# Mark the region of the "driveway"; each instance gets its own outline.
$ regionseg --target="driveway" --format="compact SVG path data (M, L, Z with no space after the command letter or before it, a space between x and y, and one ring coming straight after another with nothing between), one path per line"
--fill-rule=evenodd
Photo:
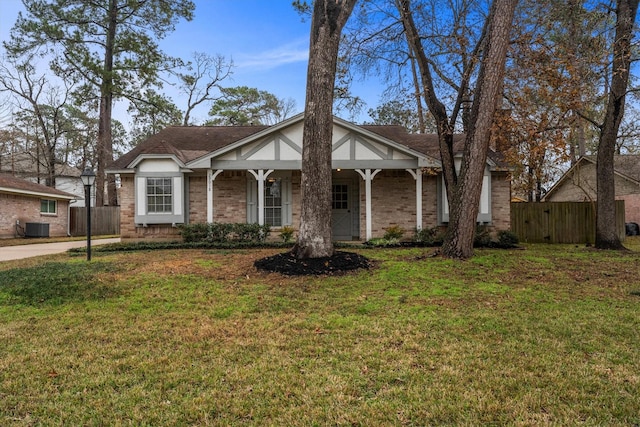
M65 252L69 249L77 247L86 247L86 241L71 241L67 242L47 243L37 244L33 244L14 246L0 247L0 262L53 254ZM120 242L120 238L110 238L108 239L92 239L91 243L92 247L105 244Z

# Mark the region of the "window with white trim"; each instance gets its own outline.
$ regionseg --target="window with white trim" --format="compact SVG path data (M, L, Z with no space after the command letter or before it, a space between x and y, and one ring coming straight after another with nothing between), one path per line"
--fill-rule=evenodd
M264 199L264 223L271 226L276 227L291 225L292 221L291 202L292 198L291 171L275 171L266 178L264 182L264 191L263 195ZM258 187L258 183L251 174L247 174L247 223L257 223L259 219L258 204L259 206Z
M153 178L149 177L146 182L147 212L151 214L158 213L166 214L172 212L173 204L173 195L172 178L168 177L158 178Z
M482 223L489 223L492 221L491 196L491 175L489 170L485 168L485 170L482 182L482 186L477 219L477 222ZM447 223L449 222L449 206L445 183L444 180L444 176L441 176L439 187L440 201L441 201L439 211L440 222ZM457 169L459 169L459 165L456 163Z
M55 200L43 199L41 201L41 208L40 212L43 214L56 214L57 212L57 201Z
M278 227L283 225L282 220L282 195L281 197L282 182L281 178L268 178L265 183L264 188L264 216L265 224Z

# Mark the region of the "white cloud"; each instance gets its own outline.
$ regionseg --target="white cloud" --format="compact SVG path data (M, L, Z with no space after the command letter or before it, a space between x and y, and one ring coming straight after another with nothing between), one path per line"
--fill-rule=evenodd
M276 68L282 65L290 64L300 62L306 62L308 59L308 40L301 38L276 48L253 54L249 54L243 53L234 55L234 64L239 68L257 68L261 70Z

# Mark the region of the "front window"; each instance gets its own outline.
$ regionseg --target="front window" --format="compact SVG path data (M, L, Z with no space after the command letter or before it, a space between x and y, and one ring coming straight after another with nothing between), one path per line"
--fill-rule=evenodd
M344 210L348 209L348 185L344 184L332 184L332 210Z
M55 200L48 200L44 199L42 200L41 201L41 213L46 214L56 214L56 212L57 204Z
M173 204L172 201L172 178L147 178L147 187L146 191L147 195L147 207L148 213L171 213Z
M265 182L264 191L264 214L265 224L278 227L282 225L282 208L281 185L282 183L280 178L270 178Z

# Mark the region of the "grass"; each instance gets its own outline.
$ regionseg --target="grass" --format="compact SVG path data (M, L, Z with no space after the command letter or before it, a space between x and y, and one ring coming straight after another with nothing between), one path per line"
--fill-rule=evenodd
M430 249L368 249L361 252L377 262L374 270L340 277L291 278L257 272L252 266L253 260L274 254L276 250L199 250L96 253L90 264L81 256L64 254L0 264L0 425L303 425L639 425L640 361L640 244L626 241L633 253L605 252L569 245L527 245L524 250L478 250L475 258L464 263L429 257Z

